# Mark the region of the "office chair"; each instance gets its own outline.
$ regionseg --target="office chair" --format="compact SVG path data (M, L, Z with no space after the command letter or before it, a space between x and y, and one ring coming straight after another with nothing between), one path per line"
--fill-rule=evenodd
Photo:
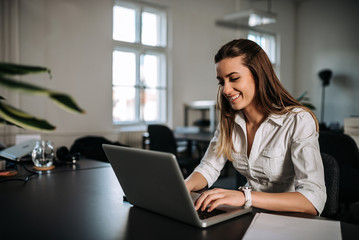
M319 143L321 152L329 154L337 160L340 170L339 197L339 205L338 214L339 220L349 222L356 218L359 218L359 216L351 210L359 201L359 154L358 147L353 139L349 135L341 133L329 131L320 131L319 136Z
M319 136L320 152L329 154L334 157L337 161L339 165L340 171L340 181L339 202L347 205L351 203L359 201L359 156L358 147L353 139L349 135L341 133L329 131L320 131Z
M338 216L338 211L339 199L338 201L339 194L339 190L340 174L339 165L337 161L334 157L330 155L325 153L321 153L321 155L323 163L325 179L325 182L327 194L327 199L323 210L321 216L336 219Z
M190 174L199 163L199 158L187 155L181 156L179 155L177 150L178 146L173 132L170 128L164 125L152 124L148 126L149 149L152 150L172 153L176 156L177 160L182 172L183 176L186 177Z

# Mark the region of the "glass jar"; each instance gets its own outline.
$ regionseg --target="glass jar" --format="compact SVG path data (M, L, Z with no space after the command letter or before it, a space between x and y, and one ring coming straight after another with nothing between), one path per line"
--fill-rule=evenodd
M36 144L32 152L32 160L35 166L39 168L47 168L52 166L54 161L54 151L53 146L51 141L42 140L40 141L36 141Z

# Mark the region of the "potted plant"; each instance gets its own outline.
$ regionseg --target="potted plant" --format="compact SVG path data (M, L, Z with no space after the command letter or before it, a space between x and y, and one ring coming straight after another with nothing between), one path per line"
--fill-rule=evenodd
M308 92L306 91L304 91L297 99L302 105L306 107L312 111L314 111L316 109L314 105L313 104L309 102L311 98L307 97Z
M48 89L35 85L18 81L13 78L14 76L41 73L48 73L51 79L51 72L48 68L37 66L32 66L8 63L0 63L0 86L9 89L9 90L21 92L29 94L42 95L47 97L68 111L76 113L84 113L84 110L80 108L72 97L64 93ZM53 131L56 127L47 121L36 117L17 108L9 104L4 97L0 96L0 124L13 125L26 129L40 130L45 131Z

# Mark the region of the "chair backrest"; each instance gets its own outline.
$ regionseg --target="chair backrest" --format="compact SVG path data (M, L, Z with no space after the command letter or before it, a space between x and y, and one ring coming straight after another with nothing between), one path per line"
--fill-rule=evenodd
M337 161L339 165L340 169L340 188L339 197L340 207L346 209L348 204L359 201L359 154L358 147L352 137L346 134L330 131L320 131L319 136L320 152L329 154L334 157Z
M337 161L334 157L330 155L325 153L321 153L324 169L325 178L325 182L327 194L327 200L323 211L321 215L321 216L330 218L334 218L338 215L339 197L340 170L339 165Z
M150 125L148 125L149 141L149 149L159 151L172 153L177 156L177 144L174 135L173 131L168 127L164 125L154 124Z
M359 168L359 154L358 147L355 142L350 136L346 134L329 131L320 131L319 135L319 139L320 151L332 155L338 162L339 166L347 165L351 167Z

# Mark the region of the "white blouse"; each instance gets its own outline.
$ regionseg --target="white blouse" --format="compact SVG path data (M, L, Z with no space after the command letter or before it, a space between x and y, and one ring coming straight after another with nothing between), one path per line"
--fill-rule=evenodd
M247 136L246 125L243 113L240 110L235 119L235 124L232 138L234 146L235 152L233 152L233 166L238 172L247 178L248 183L254 191L270 192L274 193L285 192L298 192L304 195L314 206L320 214L323 210L326 200L326 189L324 179L324 171L318 141L318 135L313 117L302 109L296 108L294 112L281 115L270 115L260 126L256 132L249 157L247 157ZM218 127L201 162L194 171L201 173L206 178L209 188L216 181L227 160L224 156L217 157L214 149L215 145L218 140L219 129Z

